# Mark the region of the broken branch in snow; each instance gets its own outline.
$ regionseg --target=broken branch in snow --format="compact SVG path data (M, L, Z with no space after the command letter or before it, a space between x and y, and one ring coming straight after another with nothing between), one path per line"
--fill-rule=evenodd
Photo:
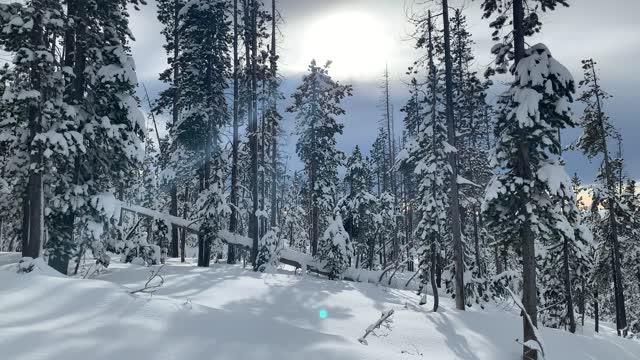
M156 271L152 271L151 275L145 284L143 288L129 292L132 294L140 293L146 293L153 294L159 288L164 284L164 277L159 273L165 265L163 263ZM157 278L161 279L160 281L152 285L153 280Z
M362 337L357 340L364 345L368 345L366 338L369 334L374 333L375 336L374 331L384 325L389 329L391 321L390 317L394 314L394 310L392 309L382 312L380 319L379 319L368 327L365 331L365 333Z
M536 351L541 354L542 359L544 360L545 356L544 348L541 335L538 330L538 329L533 323L529 315L526 311L523 304L517 298L510 288L506 287L505 288L508 292L512 298L514 302L521 310L521 314L526 320L533 330L534 334L534 339L526 341L523 345L531 349Z

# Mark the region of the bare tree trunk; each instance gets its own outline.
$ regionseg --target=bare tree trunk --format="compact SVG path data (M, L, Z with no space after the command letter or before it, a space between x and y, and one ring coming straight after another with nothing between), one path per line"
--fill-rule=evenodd
M258 158L258 143L257 104L257 58L257 5L255 0L247 0L248 7L245 11L249 16L250 22L245 41L247 42L247 64L250 69L251 92L248 112L250 125L250 132L249 136L251 160L251 166L250 185L252 193L252 211L249 216L249 230L253 243L251 251L251 262L255 271L257 271L257 258L259 243L259 224L257 215L259 208Z
M233 102L233 132L232 155L231 182L231 191L230 200L232 205L231 210L229 228L230 232L235 233L237 228L237 220L238 194L239 140L239 123L238 119L239 113L239 82L238 71L239 67L238 44L238 0L234 0L233 11L233 80L234 85ZM232 244L228 244L227 261L228 264L236 264L235 248Z
M465 311L464 279L463 277L464 271L463 246L461 236L459 195L457 179L458 175L457 156L455 152L450 152L448 156L451 169L450 184L451 188L450 195L450 208L451 224L454 252L455 274L455 286L456 308ZM446 106L448 141L451 146L456 147L455 122L453 111L453 92L452 65L450 43L449 15L448 0L442 0L444 31L445 71L446 95Z
M478 270L478 276L482 276L483 273L480 252L480 244L478 224L478 218L479 214L475 208L472 208L472 212L474 232L475 255L476 266Z
M568 240L565 235L563 238L563 269L565 292L569 322L569 329L571 333L575 333L576 329L576 324L572 291L571 282L570 270L569 265L569 255Z
M179 120L180 107L179 103L180 99L180 79L179 64L178 60L179 54L180 35L179 28L179 13L182 5L176 0L174 8L174 17L173 40L174 44L173 53L173 82L174 92L172 108L172 116L173 124L178 124ZM177 188L175 179L172 179L170 186L170 215L177 216L178 211ZM171 257L178 257L178 229L172 226L171 239ZM160 148L160 143L158 145Z
M599 332L599 307L598 292L596 289L594 292L594 308L595 332Z
M25 257L38 258L41 254L43 242L44 224L43 214L44 212L43 203L43 191L42 170L43 158L42 151L38 149L31 149L30 145L30 168L27 185L24 198L24 204L22 256ZM29 144L31 144L36 135L42 131L40 123L42 115L40 107L40 103L36 104L30 104L27 113L29 125ZM43 39L42 20L41 15L36 13L33 19L33 23L30 38L33 47L37 48L43 45ZM37 69L31 69L31 87L37 91L41 90L42 80ZM38 102L43 101L39 98Z
M395 160L394 140L392 136L392 123L391 118L392 118L390 101L389 78L388 68L386 66L384 75L385 81L384 89L385 113L387 130L388 146L388 158L387 160L389 165L387 171L389 171L390 177L389 177L392 193L394 197L394 207L397 207L397 193L395 171L393 171ZM395 261L399 256L399 243L397 233L398 232L392 231L393 250L390 256L391 261ZM397 220L394 216L394 225L397 225Z
M523 316L524 343L530 340L535 340L535 331L532 326L537 326L537 299L535 249L535 240L530 223L527 219L520 229L520 235L522 243L523 281L523 297L522 302L531 322L527 320L526 316ZM524 30L524 13L523 0L513 0L513 22L515 65L524 58L525 51ZM529 152L529 145L522 137L518 151L518 162L519 166L516 169L516 175L526 180L532 180ZM523 358L533 360L537 359L537 351L523 344ZM530 199L523 199L522 204L522 213L526 215L525 203Z
M182 232L181 245L180 243L181 248L180 251L181 263L185 262L186 253L185 255L186 246L186 242L187 232L183 228ZM189 193L189 187L187 184L185 187L184 198L183 217L184 219L188 219L188 215Z
M277 201L277 135L278 125L276 121L277 101L277 60L276 37L276 23L277 19L276 8L276 1L272 0L272 10L271 49L271 74L272 88L270 89L272 98L272 112L273 122L271 125L271 135L272 139L271 150L272 181L271 186L271 213L270 222L272 227L277 226L277 214L278 210Z

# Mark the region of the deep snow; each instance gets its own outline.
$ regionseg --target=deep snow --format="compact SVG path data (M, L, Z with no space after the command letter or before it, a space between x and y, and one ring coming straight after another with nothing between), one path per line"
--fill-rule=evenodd
M258 274L238 266L216 264L207 269L172 261L162 269L166 283L153 295L143 294L130 295L129 290L141 288L150 275L150 268L114 262L107 271L90 280L55 277L41 270L26 275L13 272L18 257L13 254L0 254L0 358L16 360L55 359L76 360L95 359L137 360L142 358L161 359L248 359L272 360L329 359L359 360L390 359L417 359L514 360L519 358L521 346L516 340L521 334L521 321L513 304L490 305L484 310L474 308L464 312L455 311L453 302L445 296L438 313L430 312L431 301L425 308L417 306L418 297L412 292L368 284L327 280L308 275L298 276L282 271L276 274ZM618 338L606 326L601 334L592 334L590 322L580 336L546 328L542 330L548 359L604 359L628 360L640 358L640 342ZM357 342L367 327L387 309L394 309L392 328L368 337L368 347ZM318 315L324 309L328 315L324 320Z

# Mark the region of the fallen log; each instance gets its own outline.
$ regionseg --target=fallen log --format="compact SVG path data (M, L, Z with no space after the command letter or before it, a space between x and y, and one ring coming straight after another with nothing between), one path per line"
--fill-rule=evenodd
M201 233L196 223L200 220L189 220L133 204L128 204L117 199L111 194L104 194L95 198L92 205L98 210L102 212L109 217L119 220L122 212L127 212L154 219L161 219L168 225L177 227L193 234L200 235ZM279 259L280 263L309 272L324 276L329 276L329 271L325 270L323 264L308 254L303 253L290 248L285 248L281 251ZM385 273L395 267L391 266L382 274L378 271L350 268L343 274L342 279L355 282L365 282L375 284L379 284ZM227 230L220 230L217 234L218 238L224 243L233 245L250 251L253 243L251 238L238 234L232 233Z

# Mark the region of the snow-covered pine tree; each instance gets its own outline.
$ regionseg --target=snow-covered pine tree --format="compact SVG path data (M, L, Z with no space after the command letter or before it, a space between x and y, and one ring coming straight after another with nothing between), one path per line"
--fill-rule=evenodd
M401 150L396 158L396 167L402 174L403 202L404 227L405 231L406 243L411 244L408 253L410 258L408 262L408 270L413 271L415 256L414 231L415 225L415 210L417 202L417 184L418 180L414 172L415 168L415 163L411 161L407 161L408 152L405 150ZM403 121L404 128L402 137L404 146L415 139L419 125L422 121L425 115L424 103L420 100L421 96L422 87L414 76L411 81L409 89L410 95L406 105L399 110L405 114Z
M640 204L640 195L637 190L636 180L628 179L625 183L622 195L621 205L625 208L627 216L621 219L621 244L625 255L623 258L624 280L625 292L630 295L627 301L630 331L636 334L640 333L640 243L638 240L640 236Z
M560 129L573 126L570 109L574 87L574 81L569 71L556 61L544 45L538 44L526 49L525 38L540 30L538 11L554 10L557 5L567 5L565 0L536 0L527 2L523 0L485 0L482 5L485 17L498 16L490 25L495 30L492 36L495 41L500 41L505 26L512 26L512 30L505 33L504 40L491 48L496 57L497 71L503 73L511 70L515 78L510 89L502 99L502 111L496 123L496 144L491 164L497 170L488 187L483 209L489 223L494 225L509 224L511 231L509 238L522 252L522 302L527 316L523 316L524 340L523 357L537 359L536 329L537 319L536 237L547 238L551 235L548 230L556 225L547 220L563 218L565 214L559 214L554 206L554 196L563 197L570 189L570 185L554 182L565 171L558 158L560 151L557 134ZM513 59L513 67L508 66ZM533 6L534 2L542 7Z
M6 151L2 165L2 174L5 181L4 190L22 194L22 256L34 258L41 256L45 231L45 216L50 215L51 210L46 204L51 194L46 189L57 176L52 174L54 162L58 159L72 156L76 151L80 151L81 139L69 118L73 114L62 97L66 80L56 48L52 46L64 33L65 20L61 2L57 0L34 0L23 3L0 4L1 23L0 46L13 56L12 65L3 69L4 93L2 104L4 118L0 123L1 148ZM60 253L68 252L61 245ZM17 195L13 199L16 203L19 199ZM9 216L8 210L2 217ZM61 186L66 178L59 181Z
M583 134L578 140L575 146L591 159L599 155L603 157L597 181L595 203L603 206L606 210L603 220L600 224L600 230L605 232L603 235L608 244L611 261L610 269L613 280L615 304L615 315L618 332L620 336L627 331L627 321L624 294L622 263L622 256L619 237L620 227L618 217L625 211L620 207L619 190L617 184L615 164L610 153L608 141L612 138L619 137L604 110L604 100L610 97L601 87L596 69L596 62L591 59L582 61L584 73L584 79L580 82L580 86L583 91L578 100L586 105L581 120L581 124L584 130Z
M592 241L592 233L583 221L573 189L573 182L567 177L554 168L548 168L542 167L537 174L550 184L557 183L561 189L553 189L554 208L548 221L550 236L544 237L542 257L540 282L541 306L544 310L540 313L540 319L545 326L558 328L567 326L570 332L575 332L577 324L575 317L575 297L574 290L580 286L581 276L586 276L589 269L588 249Z
M298 172L294 172L282 209L282 237L287 239L289 247L304 253L309 252L309 233L308 214L305 210L305 190L306 182Z
M490 107L486 102L486 91L489 84L480 80L476 72L472 70L475 59L472 49L474 43L469 32L466 17L458 8L451 20L451 50L453 97L453 110L455 118L457 161L459 168L461 234L462 232L464 266L468 279L464 284L466 305L470 305L487 299L487 284L486 273L483 268L486 263L484 247L480 244L486 241L486 230L480 217L480 204L491 173L488 162L489 143L486 135L491 125ZM447 285L454 285L452 281L448 280Z
M73 58L74 90L73 101L76 121L84 140L86 152L75 158L73 168L75 172L74 185L68 196L73 205L75 226L83 234L79 241L82 249L90 247L98 257L104 250L108 232L97 230L101 228L113 230L114 226L108 222L101 210L92 205L101 203L95 198L118 191L121 196L132 183L143 159L144 154L142 142L146 133L145 119L139 109L135 93L137 82L135 66L127 43L133 38L128 26L128 3L137 8L140 3L136 0L124 1L81 2L67 5L74 9L73 35L65 38L75 38Z
M323 67L318 66L313 59L307 73L293 95L294 104L286 110L296 114L297 123L296 130L299 137L296 147L296 151L305 166L305 171L309 180L309 186L311 193L311 251L314 256L317 252L320 229L326 227L325 219L331 217L335 207L337 178L337 169L343 160L344 154L336 148L336 136L342 133L343 125L337 122L336 117L346 113L340 106L340 102L346 97L351 95L352 89L351 85L343 85L332 79L328 72L330 61Z
M227 122L228 118L225 92L231 67L230 53L231 31L227 18L229 11L228 1L219 1L207 2L193 1L186 4L179 12L183 20L182 29L182 48L180 58L181 69L180 104L182 115L180 122L174 125L178 141L189 146L190 150L200 152L198 174L200 181L200 195L198 201L199 214L204 218L200 225L201 234L199 237L198 266L209 266L211 255L211 246L216 239L218 230L222 227L222 217L227 209L223 183L223 173L226 169L226 159L219 143L219 138L222 128Z
M377 194L380 195L384 192L389 191L390 186L389 171L386 153L387 143L387 139L385 131L383 127L379 127L377 136L372 145L370 156L370 161L373 166L373 176Z
M160 80L168 85L167 89L161 91L153 111L160 113L171 113L171 121L167 123L167 128L171 131L171 125L178 125L180 118L180 54L181 44L180 11L185 4L185 0L157 0L157 7L158 11L157 18L163 25L161 32L165 39L163 46L167 55L168 68L160 74ZM170 201L169 214L177 217L178 209L178 190L177 181L174 176L164 178L167 183L170 196ZM179 252L178 239L178 229L173 227L171 233L171 244L169 256L177 257ZM177 143L170 143L166 148L160 150L171 153L176 151Z
M339 279L345 271L349 268L351 260L354 254L353 245L349 236L343 225L343 219L337 210L336 213L327 220L328 225L318 245L318 258L324 262L324 267L328 272L329 279Z
M371 175L366 161L363 157L359 146L356 146L347 160L346 169L344 180L346 191L346 195L338 201L338 205L345 223L345 228L349 235L354 245L355 256L354 263L355 267L364 267L373 268L374 261L375 239L375 235L372 231L372 217L376 203L376 198L370 193L371 185Z
M432 15L429 10L425 21L420 23L422 27L417 39L417 48L426 47L427 51L426 62L427 73L424 103L425 115L417 125L415 137L407 142L400 158L400 166L413 165L417 181L417 211L419 221L415 230L417 240L419 243L418 250L420 278L420 286L419 293L426 294L426 287L431 285L434 297L434 311L438 310L438 287L436 283L436 269L437 259L448 223L448 206L449 202L446 182L450 169L447 164L447 156L445 152L447 137L445 119L442 115L443 104L441 79L436 62L436 42L437 36ZM426 303L426 296L422 297L421 304Z

